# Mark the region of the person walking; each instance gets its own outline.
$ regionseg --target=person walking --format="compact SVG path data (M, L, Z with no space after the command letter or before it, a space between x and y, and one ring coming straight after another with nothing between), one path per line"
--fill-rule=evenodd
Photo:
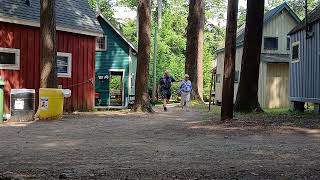
M189 104L191 96L192 86L192 84L190 80L189 79L189 75L187 74L185 74L185 76L184 80L182 80L180 85L179 92L181 96L181 105L182 109L186 109L186 111L189 111Z
M163 105L164 111L167 111L167 105L171 97L171 84L176 81L175 80L172 76L171 77L169 73L167 70L163 73L165 74L160 78L160 90L161 96L163 100Z

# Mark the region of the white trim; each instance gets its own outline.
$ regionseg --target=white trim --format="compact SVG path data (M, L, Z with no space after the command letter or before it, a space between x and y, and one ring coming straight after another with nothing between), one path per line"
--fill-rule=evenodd
M57 73L57 76L61 78L71 78L72 74L72 54L70 53L61 52L57 52L57 56L66 57L68 58L68 73Z
M103 36L105 40L104 42L105 46L105 48L103 49L99 48L98 44L97 43L98 38L103 38L101 37L96 37L96 51L106 51L107 49L107 44L108 40L107 37L109 36L105 35Z
M297 97L290 97L289 95L289 100L292 101L307 102L316 103L320 103L320 98L311 98Z
M15 64L0 64L0 69L15 70L20 70L20 49L8 48L1 48L0 46L0 52L9 53L15 53Z
M128 87L128 94L130 97L131 93L131 89L132 81L131 83L132 79L132 59L131 57L132 53L132 49L133 48L129 47L129 57L128 55L129 60L128 58L129 64L129 72Z
M300 45L300 41L296 41L292 43L291 46L291 63L296 63L300 62L301 56L300 50L301 46ZM293 55L293 47L295 46L298 45L298 59L294 59L294 61L292 57Z
M10 23L23 25L35 27L40 27L40 23L39 22L35 22L30 20L20 19L9 17L0 17L0 21ZM58 26L57 25L56 30L61 31L74 33L79 34L87 35L96 37L100 37L103 36L103 33L87 31L76 29L74 29Z
M116 31L117 34L125 41L126 41L129 46L136 52L138 52L138 51L132 43L124 37L120 31L115 27L101 14L97 15L99 16L115 31Z
M121 76L123 77L122 84L122 106L125 106L126 102L125 104L126 97L125 99L125 69L109 69L109 77L111 77L111 73L114 72L122 72L123 75ZM109 107L110 105L110 85L109 87ZM109 85L110 83L110 79L112 78L109 78Z

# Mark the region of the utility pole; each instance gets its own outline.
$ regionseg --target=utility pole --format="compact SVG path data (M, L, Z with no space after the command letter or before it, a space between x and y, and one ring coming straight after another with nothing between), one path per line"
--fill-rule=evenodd
M224 70L223 84L222 95L221 118L222 121L229 120L233 119L233 115L234 83L235 66L236 46L237 21L238 11L238 0L228 0L228 10L227 17L226 36L225 49Z
M152 101L154 102L156 101L157 87L156 67L157 65L157 41L158 33L160 26L161 22L162 6L162 0L158 0L157 3L157 15L155 28L154 37L154 48L153 61L154 59L153 66L153 82L152 97Z

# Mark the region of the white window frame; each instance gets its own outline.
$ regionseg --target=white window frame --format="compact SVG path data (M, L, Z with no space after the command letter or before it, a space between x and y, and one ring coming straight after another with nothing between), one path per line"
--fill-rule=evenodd
M293 42L291 45L291 63L295 63L300 62L301 57L300 50L301 46L300 45L300 41L295 41L297 42ZM293 59L292 55L293 57L293 47L296 46L297 44L299 48L298 49L298 59Z
M101 37L96 37L99 38L100 38L104 37L105 41L104 40L105 47L106 48L102 49L98 46L100 45L97 45L97 38L96 40L96 51L106 51L107 49L107 36L105 35Z
M0 52L9 53L15 53L15 64L0 64L0 69L13 70L20 70L20 49L8 48L1 48L0 46Z
M57 51L57 56L67 57L68 59L68 73L58 73L57 71L57 76L61 78L71 78L72 74L72 53L58 52Z

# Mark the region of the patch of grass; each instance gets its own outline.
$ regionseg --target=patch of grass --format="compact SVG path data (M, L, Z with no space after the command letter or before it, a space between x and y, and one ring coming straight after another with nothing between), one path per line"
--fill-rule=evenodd
M90 112L95 112L99 111L95 108L89 111Z
M200 108L198 109L202 109L209 108L207 107L209 106L204 103L196 100L192 100L190 103L191 107Z
M300 127L305 127L305 121L301 120L296 120L295 122L294 120L294 125Z

